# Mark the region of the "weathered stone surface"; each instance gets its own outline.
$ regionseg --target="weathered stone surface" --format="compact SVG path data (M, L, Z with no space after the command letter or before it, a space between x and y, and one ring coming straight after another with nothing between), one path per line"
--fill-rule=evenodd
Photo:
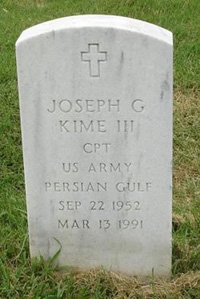
M84 269L101 266L113 270L140 276L152 275L168 276L171 268L171 221L172 131L172 35L169 31L145 22L122 17L93 15L63 18L35 26L23 32L16 45L25 174L31 256L51 257L62 246L58 259L58 265L68 265Z

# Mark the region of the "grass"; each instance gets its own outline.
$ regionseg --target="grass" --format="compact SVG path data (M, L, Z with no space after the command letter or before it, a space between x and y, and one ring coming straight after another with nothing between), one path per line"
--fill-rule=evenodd
M199 131L200 127L199 94L200 43L198 38L200 34L199 25L200 0L83 0L37 0L0 0L0 134L1 138L0 149L1 168L0 175L0 298L164 298L200 298L200 256L199 231L200 212L198 200L200 196L200 150ZM46 262L42 260L30 263L28 242L24 184L20 126L14 44L23 29L44 21L64 16L82 14L109 14L126 16L148 21L171 30L174 34L174 183L173 226L173 259L172 278L169 282L154 281L150 284L139 283L135 278L130 278L107 272L102 269L93 270L82 273L62 273L54 269L52 261Z

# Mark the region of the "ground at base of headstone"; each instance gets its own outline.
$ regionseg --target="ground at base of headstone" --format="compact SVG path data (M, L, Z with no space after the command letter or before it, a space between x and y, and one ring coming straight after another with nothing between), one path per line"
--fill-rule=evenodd
M73 268L67 267L61 270L55 269L52 265L52 261L46 262L42 259L35 259L32 263L30 276L24 284L23 288L14 291L11 286L10 294L14 294L11 297L6 298L20 298L17 296L21 293L24 298L45 298L62 298L113 298L117 299L126 298L177 298L181 299L188 298L198 298L200 282L200 271L191 271L175 276L168 280L156 279L150 279L148 283L140 280L136 277L132 277L115 272L107 271L102 268L85 271L73 271ZM24 273L24 278L21 273L21 283L28 273ZM45 297L45 293L49 295ZM42 297L36 297L40 295Z

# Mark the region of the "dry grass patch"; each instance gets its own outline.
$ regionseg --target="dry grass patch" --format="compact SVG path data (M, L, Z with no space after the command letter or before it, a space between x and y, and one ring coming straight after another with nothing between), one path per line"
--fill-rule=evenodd
M134 277L130 277L112 272L108 272L104 270L100 269L101 270L92 270L76 274L75 277L77 288L81 288L87 285L91 292L91 294L95 293L97 287L102 284L107 287L107 294L108 298L113 298L117 299L126 298L153 298L156 294L156 298L186 298L186 294L191 290L198 289L200 285L200 271L195 272L191 271L185 274L182 274L178 277L171 280L172 281L156 280L152 279L151 283L143 283ZM170 296L177 296L175 297L168 297Z

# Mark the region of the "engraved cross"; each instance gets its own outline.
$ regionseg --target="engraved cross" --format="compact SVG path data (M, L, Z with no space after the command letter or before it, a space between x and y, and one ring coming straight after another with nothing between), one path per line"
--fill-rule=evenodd
M105 52L99 51L99 44L88 44L88 52L81 52L81 57L82 61L87 62L89 62L89 73L91 77L100 77L100 62L104 62L107 61L107 52Z

